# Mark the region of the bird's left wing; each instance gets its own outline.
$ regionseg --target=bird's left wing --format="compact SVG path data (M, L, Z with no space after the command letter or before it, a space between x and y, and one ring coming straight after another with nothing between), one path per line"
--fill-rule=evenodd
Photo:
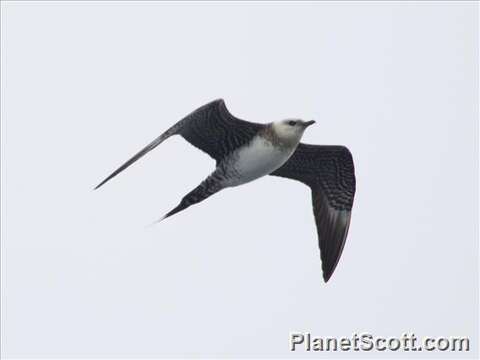
M326 146L299 144L295 152L285 164L269 175L278 176L297 180L309 186L312 191L312 199L322 263L323 276L326 283L329 280L337 264L342 253L348 231L355 190L355 179L353 159L349 150L342 146Z
M174 135L180 135L190 143L201 150L205 152L217 161L217 163L221 161L236 149L249 142L265 125L250 122L239 119L233 116L228 110L223 99L217 99L197 109L175 124L132 157L111 174L98 185L94 189L98 188L124 170L146 154L155 148L168 138Z

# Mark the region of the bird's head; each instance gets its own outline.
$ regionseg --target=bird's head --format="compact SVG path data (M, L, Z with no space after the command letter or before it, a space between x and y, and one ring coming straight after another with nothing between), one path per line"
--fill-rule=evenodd
M291 142L298 143L300 140L306 128L315 123L313 120L309 121L303 121L299 119L288 119L284 120L278 121L272 123L272 127L276 135L279 139L287 142Z

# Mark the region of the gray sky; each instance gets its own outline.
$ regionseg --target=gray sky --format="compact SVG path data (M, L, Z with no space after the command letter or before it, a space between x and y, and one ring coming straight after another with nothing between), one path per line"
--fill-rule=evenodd
M2 2L2 129L1 208L2 357L124 357L201 356L289 357L289 332L308 331L317 336L350 336L355 332L369 332L376 336L399 336L406 331L421 336L470 336L474 347L471 353L415 353L415 357L457 357L478 355L478 169L477 164L478 124L478 7L476 3L266 3L196 4L186 3ZM303 138L307 143L347 145L353 154L357 178L357 190L349 236L340 262L329 284L323 284L309 189L296 182L270 177L223 192L154 227L144 227L172 208L212 170L215 162L181 139L174 137L97 192L91 189L106 175L176 121L200 105L222 96L233 115L261 123L289 117L318 120ZM328 357L402 357L409 353L328 353ZM297 352L297 358L319 355Z

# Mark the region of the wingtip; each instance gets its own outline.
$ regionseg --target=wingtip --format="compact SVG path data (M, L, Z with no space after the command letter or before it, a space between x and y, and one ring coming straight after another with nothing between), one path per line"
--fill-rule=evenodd
M95 186L93 190L96 190L106 183L116 175L118 173L113 173L113 174L109 176L106 178L96 186Z
M323 275L323 279L325 283L329 283L328 282L330 279L333 273L325 273L324 271Z
M328 264L324 263L324 260L320 260L322 261L322 273L323 279L325 283L328 283L333 274L335 270L336 266L329 266Z
M94 191L101 187L106 181L102 181L102 182L94 187L93 190Z

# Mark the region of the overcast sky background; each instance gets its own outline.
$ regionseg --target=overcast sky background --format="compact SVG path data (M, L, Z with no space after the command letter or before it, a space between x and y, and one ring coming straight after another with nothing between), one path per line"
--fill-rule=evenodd
M2 357L131 357L194 356L289 357L289 332L308 331L315 336L348 336L367 331L375 336L400 336L405 332L423 336L470 336L471 353L329 353L328 357L475 357L478 352L478 20L478 6L475 2L381 3L222 3L8 2L1 2L2 121L1 126L1 213ZM356 165L357 189L349 235L341 261L328 285L323 283L309 188L290 180L269 177L223 192L154 227L145 226L171 209L212 170L215 162L180 138L174 137L97 192L91 188L151 140L196 107L221 96L234 116L261 123L289 117L318 120L303 137L307 143L348 145ZM295 357L320 356L299 351Z

